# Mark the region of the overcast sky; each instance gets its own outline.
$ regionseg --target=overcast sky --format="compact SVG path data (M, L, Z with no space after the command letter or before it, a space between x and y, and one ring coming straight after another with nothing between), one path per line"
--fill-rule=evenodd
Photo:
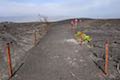
M28 16L32 16L37 17L38 14L41 14L50 17L52 20L52 17L54 17L53 19L57 18L60 19L76 17L81 17L98 18L120 18L120 0L0 0L0 17L15 17Z

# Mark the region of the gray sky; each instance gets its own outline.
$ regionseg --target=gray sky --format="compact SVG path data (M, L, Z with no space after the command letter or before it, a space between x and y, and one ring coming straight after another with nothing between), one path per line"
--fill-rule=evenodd
M120 18L120 0L0 0L0 17L5 17L6 21L7 19L7 17L11 19L16 17L21 19L26 17L27 19L29 16L29 19L36 19L37 21L38 15L38 14L42 14L43 15L48 16L49 19L53 20L69 18L76 17L81 17L98 18ZM23 20L25 20L24 18Z

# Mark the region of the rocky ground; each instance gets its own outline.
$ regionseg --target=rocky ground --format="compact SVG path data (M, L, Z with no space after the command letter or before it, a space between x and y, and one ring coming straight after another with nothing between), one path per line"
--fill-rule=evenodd
M91 36L92 36L92 41L88 44L83 44L83 46L79 46L75 40L74 39L74 35L70 29L71 25L70 24L70 20L68 20L57 22L54 23L53 27L47 35L41 42L37 44L39 46L36 46L34 40L35 40L34 33L36 31L37 38L38 42L39 42L41 38L45 35L47 31L46 24L41 23L37 22L33 23L0 23L0 63L3 65L0 65L0 75L2 78L2 80L4 80L8 79L7 60L6 47L6 43L10 42L11 47L11 51L12 63L15 71L17 70L21 63L25 63L24 64L23 68L19 70L16 74L14 78L16 80L31 80L41 80L39 79L46 80L50 80L50 78L53 80L106 80L120 80L120 27L120 20L118 19L104 20L86 19L82 19L82 22L80 22L77 28L77 31L81 31ZM104 75L105 54L105 43L107 39L109 42L109 75L107 76L102 76L98 73L103 73ZM92 47L88 47L89 44ZM35 75L31 74L33 73L37 74ZM96 65L93 64L95 63ZM91 76L88 75L90 74Z
M62 25L55 25L52 27L51 28L48 33L44 38L42 38L39 44L27 53L28 55L25 59L24 64L12 79L15 80L104 80L104 78L102 75L98 75L102 72L96 66L90 58L89 55L91 54L89 51L89 50L86 45L84 45L80 46L74 38L73 34L71 30L71 27L69 23L62 23L64 24L58 23Z
M36 43L39 42L40 39L46 34L47 30L47 24L37 22L29 23L14 23L6 22L4 23L0 23L0 63L3 65L0 65L0 72L2 79L3 80L7 78L8 78L7 60L7 55L6 51L7 45L5 44L10 43L11 52L12 62L12 67L15 69L13 70L14 72L18 69L22 62L26 54L24 54L36 45L35 42L35 33L36 35Z
M89 44L93 46L90 48L90 52L94 53L93 54L92 56L91 54L91 57L93 60L101 70L104 70L105 58L105 43L108 39L109 43L109 75L110 73L109 78L111 80L119 80L120 78L120 65L119 67L120 63L120 20L118 19L119 20L115 19L117 20L88 20L82 21L79 25L77 29L78 31L82 31L91 36L92 36L93 39L91 43Z

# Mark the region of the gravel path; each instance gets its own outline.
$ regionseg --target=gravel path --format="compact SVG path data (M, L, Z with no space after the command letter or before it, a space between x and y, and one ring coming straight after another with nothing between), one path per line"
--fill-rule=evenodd
M45 36L37 46L32 49L27 53L28 55L26 58L24 62L24 64L21 68L17 73L13 79L14 80L104 80L102 76L101 75L100 76L101 72L92 61L89 56L91 54L88 50L88 49L85 45L83 46L78 45L77 43L73 38L73 36L71 31L69 25L65 24L66 25L53 26L46 36Z

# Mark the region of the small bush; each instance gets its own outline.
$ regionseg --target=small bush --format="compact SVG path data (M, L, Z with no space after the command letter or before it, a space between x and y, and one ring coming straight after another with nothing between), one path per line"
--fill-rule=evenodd
M78 39L76 40L81 39L82 41L89 42L92 40L92 37L88 35L83 32L77 32L75 35L75 38Z

